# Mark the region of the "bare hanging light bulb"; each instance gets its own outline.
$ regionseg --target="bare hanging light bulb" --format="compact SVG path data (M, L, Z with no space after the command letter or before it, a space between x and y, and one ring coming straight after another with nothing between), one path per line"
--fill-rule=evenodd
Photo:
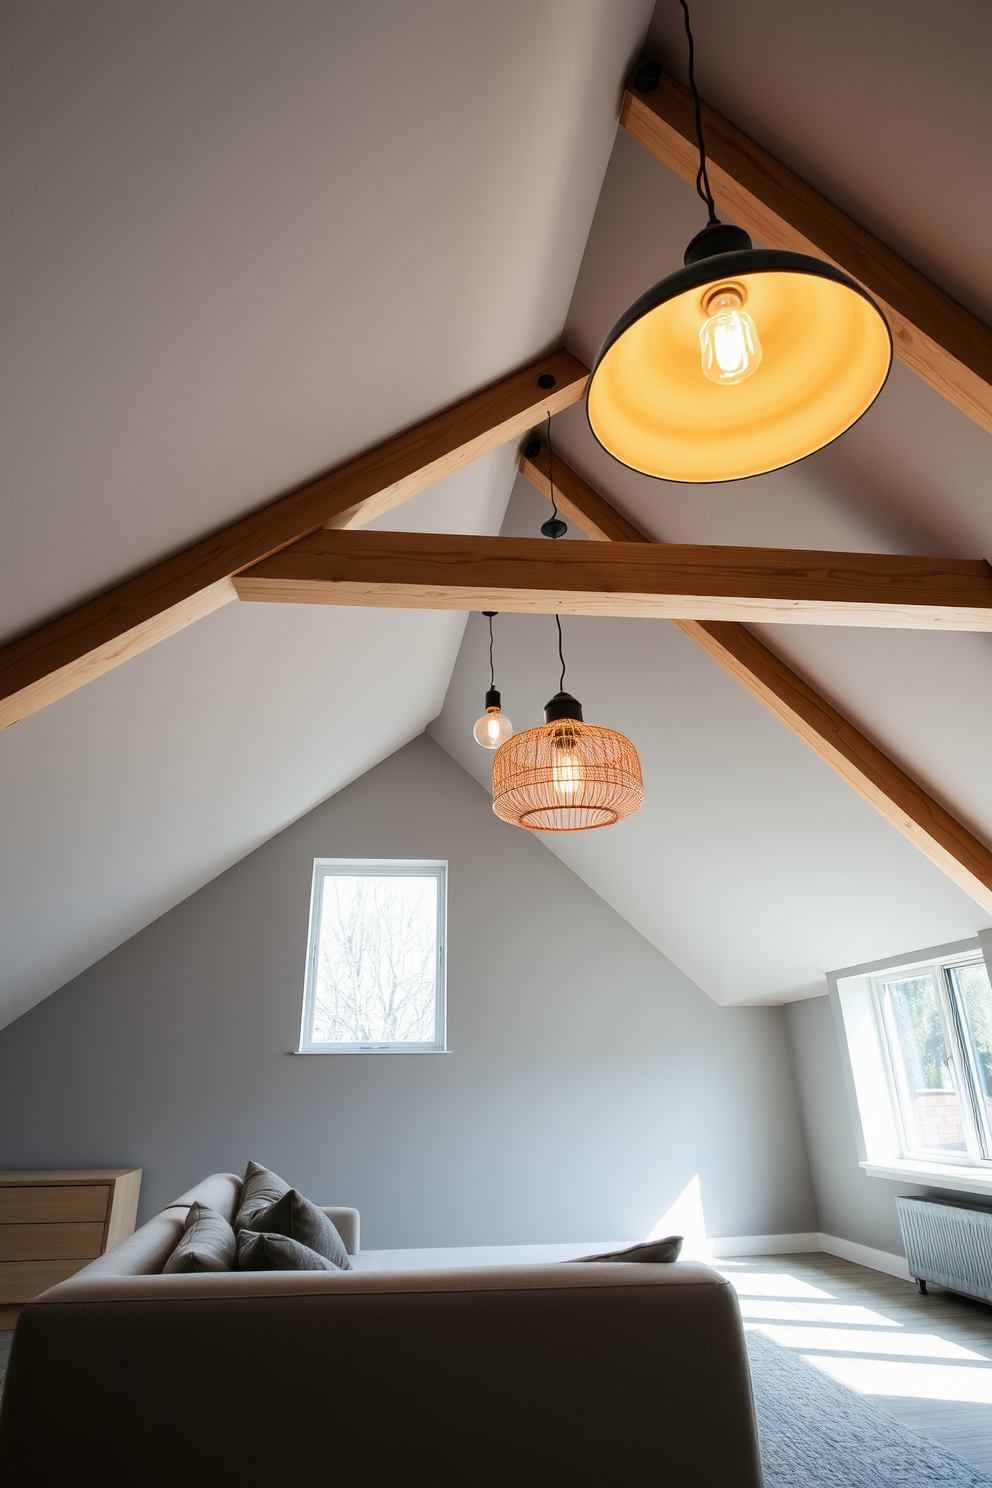
M486 713L476 721L472 734L479 745L490 750L495 750L513 735L513 727L511 722L501 711L501 696L494 684L493 651L493 635L492 622L498 612L482 612L489 619L491 686L487 691L485 703Z
M739 384L752 375L761 362L762 349L753 318L743 309L747 291L736 285L724 285L706 293L703 304L704 312L708 317L699 332L703 373L713 382L728 385Z

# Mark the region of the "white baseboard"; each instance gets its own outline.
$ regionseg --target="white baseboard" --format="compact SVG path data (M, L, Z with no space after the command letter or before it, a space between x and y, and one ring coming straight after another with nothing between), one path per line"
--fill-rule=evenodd
M784 1254L809 1252L824 1249L818 1232L803 1232L793 1234L759 1235L714 1238L707 1241L708 1252L715 1258L738 1256Z
M707 1253L715 1259L739 1256L793 1254L823 1251L852 1262L906 1280L912 1279L905 1257L820 1232L801 1232L789 1234L725 1237L711 1239L706 1242ZM706 1258L700 1253L700 1260Z
M908 1281L913 1279L906 1260L903 1256L887 1252L824 1233L821 1237L822 1244L821 1248L826 1252L869 1268L883 1272Z
M722 1237L700 1241L686 1240L682 1258L711 1262L730 1257L769 1256L809 1253L822 1251L905 1280L911 1279L904 1257L819 1232L802 1232L768 1235ZM622 1239L596 1242L588 1241L554 1244L372 1251L366 1253L385 1269L412 1270L476 1266L549 1264L573 1259L577 1256L619 1249L634 1242Z

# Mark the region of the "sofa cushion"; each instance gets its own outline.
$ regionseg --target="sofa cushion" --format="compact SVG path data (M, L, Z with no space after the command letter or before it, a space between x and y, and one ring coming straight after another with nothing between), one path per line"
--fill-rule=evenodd
M580 1262L608 1262L631 1263L670 1263L678 1260L684 1238L680 1236L670 1236L663 1239L636 1244L618 1251L575 1258Z
M337 1268L343 1270L351 1269L347 1250L335 1226L325 1213L294 1189L290 1189L266 1208L253 1211L244 1229L287 1237L300 1243L329 1261Z
M163 1274L190 1272L219 1272L233 1269L236 1251L235 1235L231 1226L223 1216L198 1201L190 1205L182 1237L163 1267Z
M239 1269L246 1271L336 1271L340 1269L334 1263L295 1239L280 1234L254 1231L244 1228L237 1234L237 1257Z
M249 1223L253 1215L269 1206L289 1190L289 1185L277 1175L253 1161L249 1161L242 1186L240 1203L232 1225L237 1235Z

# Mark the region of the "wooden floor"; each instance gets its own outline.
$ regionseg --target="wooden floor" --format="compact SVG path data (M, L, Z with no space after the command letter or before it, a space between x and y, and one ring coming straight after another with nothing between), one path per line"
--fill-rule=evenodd
M992 1478L992 1306L932 1287L928 1296L920 1296L915 1284L821 1253L751 1258L714 1263L736 1284L746 1327L758 1326L846 1385L856 1389L909 1428L938 1441Z

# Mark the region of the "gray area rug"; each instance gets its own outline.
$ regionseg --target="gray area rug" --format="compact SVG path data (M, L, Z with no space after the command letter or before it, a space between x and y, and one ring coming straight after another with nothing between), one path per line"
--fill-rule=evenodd
M765 1488L923 1488L929 1484L947 1488L992 1488L992 1480L934 1441L910 1431L863 1396L842 1385L755 1329L746 1334L753 1381Z

